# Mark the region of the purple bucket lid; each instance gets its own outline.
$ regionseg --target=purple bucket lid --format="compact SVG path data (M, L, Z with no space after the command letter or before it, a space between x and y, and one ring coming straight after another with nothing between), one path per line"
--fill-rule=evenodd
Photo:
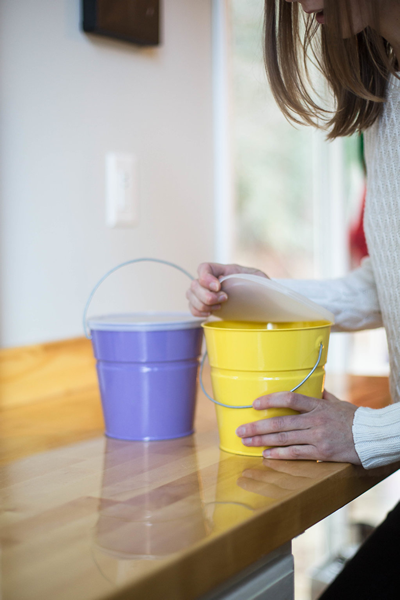
M205 319L194 317L188 312L149 312L144 312L106 315L91 317L88 322L90 330L113 331L139 331L143 332L150 331L167 331L200 328Z

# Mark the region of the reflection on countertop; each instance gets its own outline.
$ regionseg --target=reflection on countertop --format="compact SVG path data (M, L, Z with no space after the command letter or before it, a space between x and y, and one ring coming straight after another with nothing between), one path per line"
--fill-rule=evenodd
M196 445L196 436L174 440L139 443L107 439L105 448L103 477L98 521L94 530L93 555L99 569L108 581L119 584L126 582L136 573L148 570L147 561L157 561L202 541L205 537L222 532L251 517L255 511L276 501L242 485L243 470L252 471L252 467L262 462L258 459L229 455L215 448L203 453ZM203 464L212 457L212 464Z
M120 584L131 578L135 572L146 570L148 561L156 561L181 550L203 539L208 533L204 510L201 482L198 469L195 437L191 437L174 440L138 443L108 439L106 443L98 521L94 530L93 555L100 570L109 581Z
M269 470L259 458L235 456L219 451L217 432L208 432L179 439L154 442L126 442L112 439L100 438L40 454L6 465L0 469L2 510L0 518L0 538L2 545L3 598L45 598L50 584L68 576L70 590L63 589L59 598L91 598L112 586L120 585L155 568L165 559L194 546L208 537L217 535L252 517L257 511L274 503L275 499L243 485L247 473Z
M73 341L5 354L2 365L7 364L2 381L9 393L3 396L0 445L0 526L1 600L111 600L124 597L192 600L211 590L367 490L398 468L399 464L368 471L347 464L273 461L227 454L220 451L214 406L199 392L196 419L196 436L162 442L120 442L102 437L103 425L97 387L87 375L93 361L91 348L84 340ZM379 407L389 403L387 378L347 377L344 387L341 379L331 379L328 389L355 403Z
M217 431L209 430L182 439L154 442L125 442L102 437L34 455L0 467L0 492L1 594L2 600L42 600L47 597L62 600L88 600L111 597L124 585L147 598L148 590L161 589L165 578L174 580L186 599L205 589L221 576L221 569L226 569L227 577L245 563L240 550L245 547L245 560L253 560L284 543L393 471L396 466L376 471L366 471L338 463L274 461L228 454L219 450ZM197 576L195 593L190 572L207 573L207 582ZM170 588L168 598L177 598L175 588Z

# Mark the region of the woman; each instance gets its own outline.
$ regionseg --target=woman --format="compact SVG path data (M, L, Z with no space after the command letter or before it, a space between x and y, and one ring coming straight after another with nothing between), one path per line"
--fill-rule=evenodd
M289 121L325 127L329 139L364 132L367 169L367 195L364 225L370 258L366 259L360 268L341 279L324 281L284 281L287 285L335 313L335 331L350 331L385 326L388 340L391 372L390 377L391 393L394 404L383 409L358 408L325 392L323 401L294 393L277 393L255 399L253 406L257 410L275 407L293 408L301 414L243 424L237 431L245 446L272 446L262 454L269 459L317 459L327 461L344 461L362 465L366 469L400 460L400 80L395 73L399 71L400 43L400 0L265 0L265 62L270 85L279 106ZM390 588L390 578L382 564L383 556L388 569L394 556L397 569L398 553L392 553L388 531L393 531L396 550L400 518L399 505L387 522L380 527L360 560L367 586L349 597L356 598L400 598L400 585ZM266 277L265 273L245 267L204 263L198 269L198 278L187 293L192 314L205 317L216 311L227 298L220 290L219 277L233 273L254 273ZM308 79L306 65L311 59L325 77L336 101L333 112L323 106ZM371 573L375 573L378 559L382 580L365 577L371 560ZM325 598L346 598L343 588L338 587ZM383 535L385 543L377 554L374 540Z

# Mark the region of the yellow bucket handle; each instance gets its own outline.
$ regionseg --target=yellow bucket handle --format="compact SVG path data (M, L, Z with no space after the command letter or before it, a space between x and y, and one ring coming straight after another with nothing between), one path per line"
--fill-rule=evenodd
M236 409L240 409L253 408L253 405L234 406L221 403L212 398L206 391L203 384L203 371L205 360L207 356L207 350L203 357L201 362L200 373L200 384L202 391L208 399L209 399L215 404L223 407ZM317 368L321 359L322 353L324 347L321 341L320 345L318 357L316 362L313 368L303 380L296 386L289 392L294 392L299 388L310 378Z

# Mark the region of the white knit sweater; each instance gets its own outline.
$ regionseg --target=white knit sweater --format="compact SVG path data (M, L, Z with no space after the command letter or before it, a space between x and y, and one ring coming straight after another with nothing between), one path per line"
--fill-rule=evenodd
M368 469L400 460L400 80L390 77L387 99L382 116L365 134L365 150L368 174L366 207L364 225L370 258L365 259L360 267L343 278L323 281L285 280L285 284L325 307L335 314L336 322L333 331L353 331L384 326L387 334L390 362L390 388L394 404L383 409L357 408L353 423L353 434L356 450L364 467Z

